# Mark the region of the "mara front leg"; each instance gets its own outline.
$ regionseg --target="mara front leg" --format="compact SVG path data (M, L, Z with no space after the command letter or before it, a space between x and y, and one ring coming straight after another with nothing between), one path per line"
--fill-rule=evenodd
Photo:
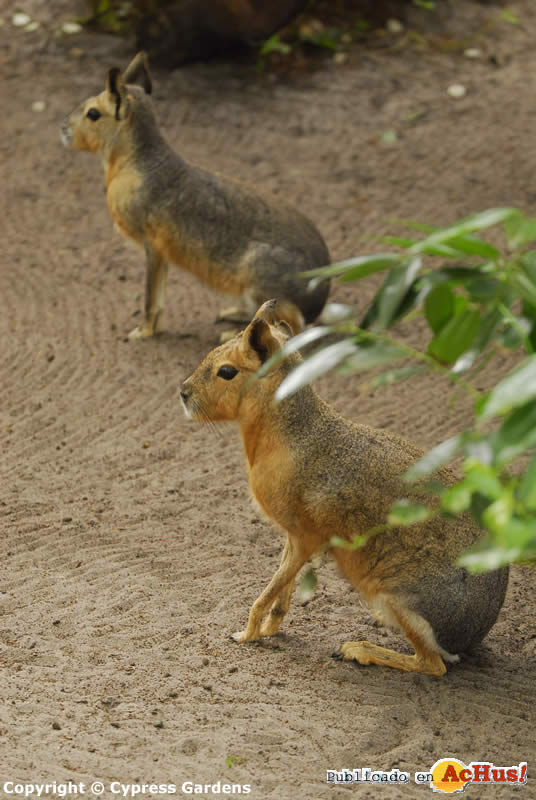
M274 600L268 613L261 624L260 635L261 637L274 635L279 629L284 617L289 609L295 583L295 579L293 577ZM280 565L283 566L287 563L290 557L291 551L288 538L287 537L281 558Z
M289 607L296 574L312 555L315 549L314 542L299 540L289 535L286 542L279 568L266 588L257 599L251 608L248 619L247 629L232 635L236 642L256 641L263 636L273 635L278 630L282 620ZM263 625L263 619L270 610L269 615Z
M129 334L129 338L144 338L151 337L158 332L158 323L165 305L165 296L168 267L158 252L149 244L145 244L145 251L147 260L146 271L144 318L142 325L136 328Z

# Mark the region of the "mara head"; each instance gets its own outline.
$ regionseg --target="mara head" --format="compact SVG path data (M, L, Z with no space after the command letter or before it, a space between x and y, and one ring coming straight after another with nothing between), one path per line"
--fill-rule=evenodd
M77 107L64 121L61 128L61 140L66 147L92 152L105 151L122 131L131 127L137 106L148 107L149 103L145 96L151 93L152 85L145 52L139 52L123 72L114 67L108 71L104 91L97 95L90 97Z
M186 415L195 420L212 422L254 418L273 401L275 391L289 370L301 357L297 354L290 355L278 362L262 377L256 378L256 373L265 362L275 354L292 335L292 331L286 322L278 320L275 300L269 300L261 306L247 328L232 339L210 351L193 374L182 384L180 394Z

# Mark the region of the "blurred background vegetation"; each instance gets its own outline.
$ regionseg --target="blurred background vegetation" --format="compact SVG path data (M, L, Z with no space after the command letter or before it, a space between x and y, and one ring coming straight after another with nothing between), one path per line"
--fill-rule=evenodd
M405 6L411 3L427 10L433 10L437 0L269 0L137 0L88 0L90 13L82 22L113 34L136 34L136 47L148 50L152 61L173 67L189 60L208 57L230 49L255 49L263 63L267 57L276 60L291 53L296 59L312 49L332 53L381 29L387 20L403 16Z

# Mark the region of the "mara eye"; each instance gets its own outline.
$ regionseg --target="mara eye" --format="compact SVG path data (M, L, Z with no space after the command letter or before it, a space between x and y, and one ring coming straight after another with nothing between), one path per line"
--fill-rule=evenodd
M100 112L95 108L90 108L87 112L86 116L93 121L96 121L102 116Z
M230 380L234 378L237 374L238 370L232 366L228 365L225 365L220 367L217 373L217 376L222 378L226 380Z

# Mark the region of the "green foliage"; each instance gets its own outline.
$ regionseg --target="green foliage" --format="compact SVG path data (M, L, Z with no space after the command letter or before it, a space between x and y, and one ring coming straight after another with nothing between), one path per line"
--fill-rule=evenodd
M302 578L297 589L297 597L300 602L304 603L310 600L314 594L317 586L317 579L315 570L311 567L306 572Z
M97 25L107 31L114 33L118 33L122 31L126 28L131 17L136 15L139 4L134 0L89 0L89 4L91 11L91 15L80 22Z
M409 484L427 479L457 456L463 457L463 478L447 489L437 480L433 489L440 502L434 511L402 499L393 507L385 525L353 542L332 542L333 546L360 547L370 534L395 526L417 523L436 513L448 516L470 513L485 534L476 547L463 555L459 562L475 572L514 562L536 561L536 296L536 249L536 221L513 208L497 208L478 213L441 229L405 221L404 226L417 232L416 237L389 237L386 241L400 250L354 258L308 273L313 282L329 276L353 282L383 271L385 278L358 325L349 321L348 306L338 322L335 314L332 324L321 329L322 335L339 333L338 341L320 345L284 380L276 393L279 400L332 369L349 374L373 368L384 368L369 384L379 386L410 378L418 371L429 370L447 377L455 387L469 393L474 403L473 425L428 451L404 476ZM507 349L520 356L517 366L499 377L491 391L481 392L474 384L474 378L496 352ZM417 316L424 320L429 335L419 351L393 339L387 332L397 323L414 321ZM501 226L504 247L500 248L480 237L479 233L493 226ZM441 265L426 265L426 256L441 257ZM314 328L308 332L308 342L315 341Z
M258 55L257 67L261 69L264 68L266 57L270 54L276 52L284 55L288 55L292 49L290 45L282 40L279 34L275 33L265 41L260 48Z
M512 11L508 9L503 9L500 13L500 18L504 21L514 25L520 24L520 20L518 16Z
M225 760L227 768L231 768L235 765L240 765L244 763L244 759L242 756L228 755Z

